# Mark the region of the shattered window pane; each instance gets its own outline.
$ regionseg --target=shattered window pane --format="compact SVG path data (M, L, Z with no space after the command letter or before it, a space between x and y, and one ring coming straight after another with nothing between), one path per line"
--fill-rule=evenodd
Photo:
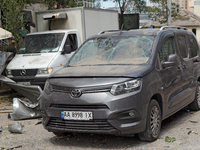
M197 53L198 47L197 43L195 39L192 35L189 35L188 38L188 47L190 51L191 55L189 56L193 57L197 56Z
M178 44L181 55L183 58L187 58L188 56L188 54L185 43L186 43L185 38L185 36L178 36Z
M166 39L163 44L162 47L161 52L159 52L160 61L165 61L163 62L168 61L168 57L170 54L174 54L173 42L173 38L172 37L167 39Z
M152 49L155 36L137 36L133 37L119 36L117 37L99 38L95 38L88 41L84 44L72 59L69 64L69 66L73 66L92 65L96 65L117 64L141 64L146 63L149 59Z
M52 33L50 34L30 35L25 38L18 52L18 54L36 53L43 53L56 52L60 49L59 48L64 36L64 33Z

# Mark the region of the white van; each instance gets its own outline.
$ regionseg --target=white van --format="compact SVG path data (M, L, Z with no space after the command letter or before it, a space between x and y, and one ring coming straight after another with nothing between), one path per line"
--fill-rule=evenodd
M32 33L27 35L20 47L18 52L13 59L7 66L7 77L17 82L25 85L29 85L31 84L35 85L39 85L43 88L45 82L48 76L52 73L63 67L67 62L74 52L81 44L79 36L78 31L74 29L74 30L70 29L70 30L59 30L43 32ZM71 46L71 53L66 54L65 49L66 44Z

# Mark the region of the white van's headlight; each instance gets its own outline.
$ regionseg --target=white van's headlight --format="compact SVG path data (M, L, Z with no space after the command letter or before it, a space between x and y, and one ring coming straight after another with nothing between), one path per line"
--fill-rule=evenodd
M52 68L46 68L42 69L38 69L37 74L51 74L53 70Z
M11 70L7 70L7 75L12 75Z
M141 88L142 84L142 83L141 79L136 79L134 80L129 81L122 83L113 85L110 92L111 94L116 95L123 94L139 90Z

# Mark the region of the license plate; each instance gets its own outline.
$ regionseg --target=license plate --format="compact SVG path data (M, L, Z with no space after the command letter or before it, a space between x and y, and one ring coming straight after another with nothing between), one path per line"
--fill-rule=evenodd
M61 118L68 120L92 120L93 118L93 113L91 112L87 112L83 111L85 112L81 111L61 111Z
M19 84L26 85L30 85L30 82L16 82Z

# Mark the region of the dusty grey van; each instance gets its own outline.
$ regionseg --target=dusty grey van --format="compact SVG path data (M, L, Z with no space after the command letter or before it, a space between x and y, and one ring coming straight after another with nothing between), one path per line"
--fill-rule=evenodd
M141 140L150 141L156 140L159 136L162 120L163 120L188 105L191 110L198 111L200 107L199 88L200 75L199 48L195 35L191 32L186 30L186 28L172 29L168 27L163 27L160 29L150 29L123 31L109 31L101 33L88 39L73 55L65 68L61 69L50 76L46 82L44 91L41 100L41 108L43 116L43 124L45 129L58 135L70 132L77 132L120 135L131 135L138 134ZM70 52L70 46L67 51Z

